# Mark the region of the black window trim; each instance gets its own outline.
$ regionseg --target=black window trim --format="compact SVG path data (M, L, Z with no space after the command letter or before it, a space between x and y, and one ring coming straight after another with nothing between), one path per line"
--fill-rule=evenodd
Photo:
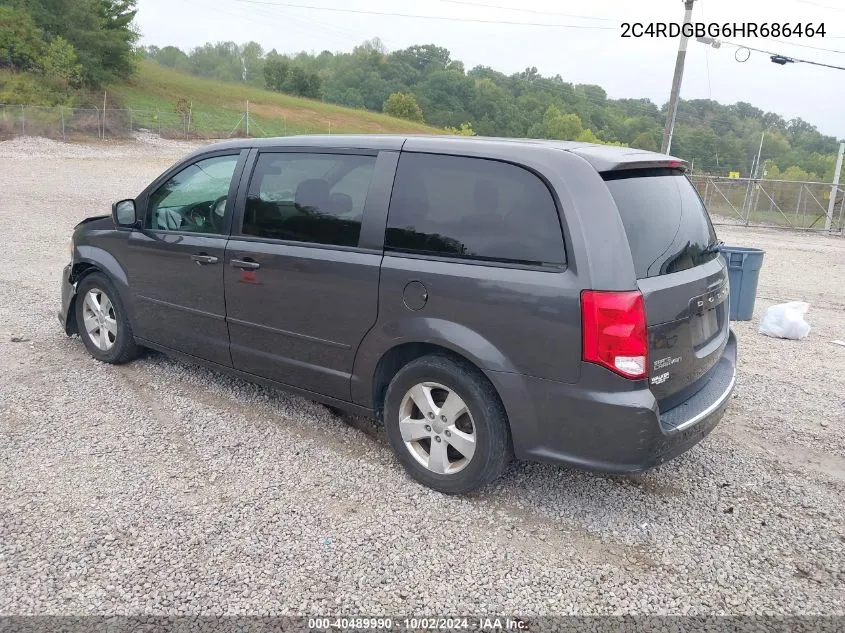
M243 234L243 222L246 209L246 205L258 161L262 154L316 154L370 156L375 158L374 173L367 196L368 201L376 177L379 155L384 151L366 148L344 148L293 146L253 148L242 177L243 185L238 195L237 207L231 226L229 239L248 242L321 249L363 253L382 254L381 250L361 246L367 212L367 203L365 203L358 242L356 246L329 244L255 236Z
M438 255L414 251L390 248L385 247L383 255L406 259L413 259L476 266L534 271L549 273L561 273L566 271L568 267L566 263L557 264L549 263L522 263L510 260L473 258L442 254Z
M513 260L475 257L463 257L458 255L436 254L406 249L399 249L387 246L386 239L387 223L389 219L389 208L385 224L385 230L384 253L393 256L414 259L449 262L483 266L559 273L567 270L569 266L569 259L567 245L567 236L563 226L561 215L562 204L554 188L546 177L535 169L525 164L496 157L488 157L446 152L424 151L411 151L402 149L399 153L399 163L403 154L437 156L447 156L457 158L483 160L501 163L520 168L534 175L544 184L551 196L556 213L556 217L561 233L561 242L563 250L563 262L557 263L526 263ZM397 163L395 176L399 176ZM391 202L395 189L395 185L391 193Z
M225 149L209 152L196 156L192 160L177 163L158 177L136 200L136 204L140 203L143 208L143 216L141 222L143 232L155 235L166 235L191 236L228 239L231 233L234 218L237 211L237 196L240 186L242 177L249 155L249 148ZM146 224L150 211L150 197L162 186L175 176L190 167L204 160L224 156L238 156L230 184L224 219L224 230L219 233L210 233L191 231L156 229L146 228ZM137 227L125 230L138 231Z
M654 167L642 168L633 167L629 168L600 172L601 177L605 181L655 177L685 177L689 180L688 176L683 169L668 167Z
M282 246L288 246L302 248L311 248L325 250L331 250L362 253L383 254L380 250L366 247L330 244L271 238L234 233L228 238L233 241L256 243L263 243Z

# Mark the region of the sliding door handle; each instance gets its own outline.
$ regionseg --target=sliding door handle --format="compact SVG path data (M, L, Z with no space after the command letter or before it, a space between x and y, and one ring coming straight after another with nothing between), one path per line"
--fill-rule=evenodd
M244 270L255 270L260 268L260 264L257 262L248 259L244 260L237 259L233 259L229 262L233 267L238 268Z
M191 255L191 259L199 265L215 264L219 261L217 257L204 254L195 254Z

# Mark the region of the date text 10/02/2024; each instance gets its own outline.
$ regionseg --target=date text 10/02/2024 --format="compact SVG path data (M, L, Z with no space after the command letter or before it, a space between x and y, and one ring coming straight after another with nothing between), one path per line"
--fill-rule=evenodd
M427 630L456 630L505 631L519 631L528 629L528 623L518 618L502 617L457 617L453 618L433 617L415 617L395 619L391 618L359 617L320 617L308 619L308 629L330 631L339 630L410 630L414 631Z

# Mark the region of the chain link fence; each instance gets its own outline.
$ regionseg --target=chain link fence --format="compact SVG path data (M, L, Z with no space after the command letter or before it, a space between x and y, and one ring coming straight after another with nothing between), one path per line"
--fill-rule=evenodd
M276 119L258 118L248 112L216 113L190 110L184 113L164 110L76 108L9 105L0 105L0 140L21 136L37 136L66 141L80 141L94 139L130 139L138 132L149 132L168 139L186 139L209 140L248 136L255 137L282 136L313 133L332 134L332 123L327 120L324 126L305 128L295 124L288 125L286 117Z
M736 179L703 175L692 175L691 179L697 188L715 224L780 227L799 230L843 232L843 215L845 211L845 188L828 183L758 179Z
M332 124L328 119L322 129L289 126L286 118L259 118L250 114L248 107L244 112L216 113L190 110L183 113L164 110L45 107L0 104L0 140L20 136L39 136L65 141L81 141L93 139L131 139L137 133L152 133L163 138L208 140L247 136L264 137L314 133L332 134ZM750 226L764 226L816 231L830 231L845 235L845 188L827 183L756 179L740 179L695 174L690 176L702 197L714 223Z

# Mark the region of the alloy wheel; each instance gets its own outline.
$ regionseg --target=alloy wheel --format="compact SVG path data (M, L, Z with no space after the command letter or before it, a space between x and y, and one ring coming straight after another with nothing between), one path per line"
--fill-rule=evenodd
M99 349L103 351L109 351L116 343L118 328L114 306L106 293L97 287L90 289L85 295L82 308L84 327L92 343Z
M417 462L427 469L438 474L456 474L468 466L475 452L476 444L475 425L466 403L455 391L441 384L433 382L424 382L416 385L406 392L400 406L399 430L406 447Z

